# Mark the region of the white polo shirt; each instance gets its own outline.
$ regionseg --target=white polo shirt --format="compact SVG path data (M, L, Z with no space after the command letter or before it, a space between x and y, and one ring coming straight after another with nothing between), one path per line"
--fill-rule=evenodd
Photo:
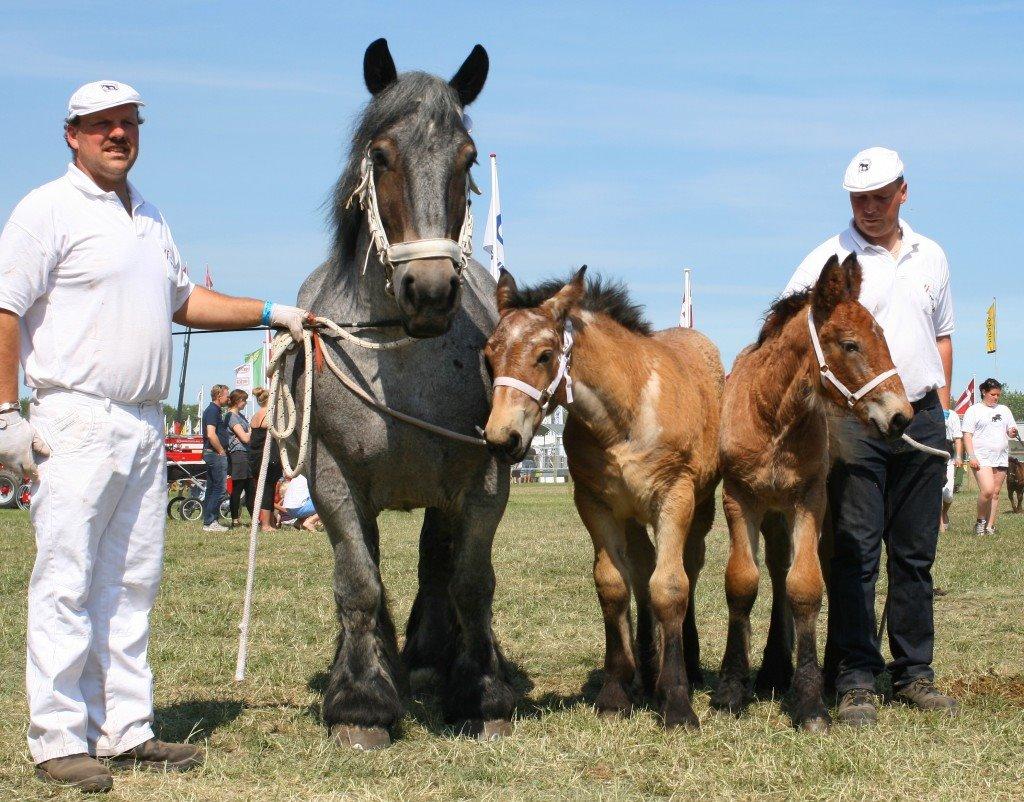
M949 268L944 252L937 243L915 232L901 219L903 237L899 257L895 259L886 247L869 244L855 228L852 221L846 230L821 244L804 259L785 288L783 295L789 295L814 284L826 262L834 254L841 260L855 252L863 274L860 301L874 316L882 328L895 366L903 383L910 401L917 401L930 391L945 386L945 375L935 339L954 333L954 317Z
M66 388L126 403L161 400L168 394L172 359L170 328L172 315L183 305L194 287L185 272L168 226L158 210L129 185L132 214L128 214L115 193L102 190L72 163L64 176L33 191L18 204L0 235L0 307L21 316L21 360L27 385L35 389Z

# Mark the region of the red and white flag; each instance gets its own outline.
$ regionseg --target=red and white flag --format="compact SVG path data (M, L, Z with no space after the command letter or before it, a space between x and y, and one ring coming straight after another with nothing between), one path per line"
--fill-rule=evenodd
M208 265L206 265L205 275L205 279L204 284L206 288L212 290L214 287L212 276Z
M963 392L957 399L953 406L956 413L962 417L966 412L975 402L975 395L976 387L974 378L973 377Z

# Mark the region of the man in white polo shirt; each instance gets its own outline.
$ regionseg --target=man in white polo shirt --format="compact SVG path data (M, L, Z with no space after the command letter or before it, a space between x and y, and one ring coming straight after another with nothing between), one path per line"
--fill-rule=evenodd
M147 658L149 616L161 576L166 497L166 478L161 401L168 393L171 367L170 321L203 328L236 328L263 323L287 328L299 336L305 312L293 307L222 295L191 284L163 216L126 179L138 155L141 98L130 85L104 80L83 86L70 97L64 135L74 159L64 176L31 192L18 204L0 235L0 463L38 475L31 511L38 551L28 590L27 677L30 751L40 779L73 785L84 791L106 791L113 785L108 765L185 771L203 761L196 746L159 742L153 734L152 678ZM18 356L33 394L31 425L21 417L18 405Z
M931 666L934 640L932 567L937 543L945 461L876 436L851 417L841 423L844 447L829 477L828 490L835 542L829 581L829 646L826 650L826 671L832 668L840 697L839 720L854 725L873 724L877 716L874 678L886 668L875 635L874 598L883 541L887 549L889 581L888 628L892 661L889 665L896 698L917 708L955 711L956 701L936 690ZM855 253L864 273L860 300L881 324L895 365L916 413L905 433L921 443L936 448L945 448L944 409L948 409L954 323L949 270L944 252L935 242L913 231L898 213L908 194L903 164L896 151L872 147L856 155L846 171L843 187L850 195L853 218L848 228L816 248L801 264L785 290L786 295L813 284L829 256Z

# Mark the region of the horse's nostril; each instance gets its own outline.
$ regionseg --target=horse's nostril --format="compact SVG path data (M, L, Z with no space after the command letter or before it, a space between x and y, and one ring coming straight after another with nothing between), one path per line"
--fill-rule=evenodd
M910 419L901 412L897 412L891 420L890 425L892 431L894 435L901 435L910 423Z
M408 302L413 303L415 302L415 296L413 288L414 280L412 276L407 274L402 281L402 291L404 296Z
M517 452L522 442L521 437L518 433L513 431L509 434L506 446L507 452L511 454Z

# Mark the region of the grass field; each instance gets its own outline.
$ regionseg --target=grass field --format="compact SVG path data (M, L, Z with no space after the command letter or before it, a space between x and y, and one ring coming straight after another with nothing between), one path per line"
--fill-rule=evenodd
M377 753L346 752L329 744L319 718L319 701L335 633L326 537L285 532L268 535L261 542L249 677L241 686L232 681L245 562L246 534L204 535L197 525L170 524L164 582L153 618L151 658L156 674L156 732L166 739L191 738L208 746L208 763L199 772L178 776L119 774L111 798L128 800L549 799L727 798L732 799L1020 799L1024 794L1024 603L1024 516L1004 515L998 535L978 540L966 534L973 514L973 496L957 496L954 532L941 541L935 581L949 593L936 601L937 649L935 664L940 684L960 697L964 711L955 721L893 705L882 708L878 727L867 733L837 726L823 737L796 733L776 701L758 701L739 719L709 710L707 688L694 694L701 732L663 731L649 711L618 721L599 720L590 705L603 655L603 631L590 575L591 547L565 487L517 486L496 539L495 629L508 656L519 666L523 696L512 737L484 745L446 732L430 688L418 689L392 749ZM0 799L78 798L74 792L56 792L33 780L24 739L26 715L23 683L25 588L34 554L26 514L3 510L0 520ZM710 538L708 563L698 588L697 611L706 674L712 683L724 648L726 618L722 580L727 547L721 513ZM382 516L382 568L397 620L403 626L415 591L418 514ZM767 595L765 585L755 611L755 665L766 629Z

